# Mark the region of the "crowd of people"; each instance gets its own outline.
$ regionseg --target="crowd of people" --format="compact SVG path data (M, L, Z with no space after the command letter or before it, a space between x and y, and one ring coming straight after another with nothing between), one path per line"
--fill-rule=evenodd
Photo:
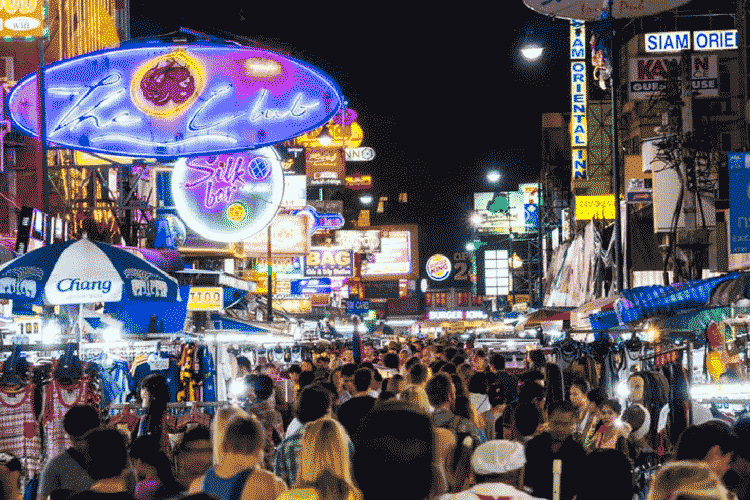
M529 369L516 375L505 369L505 356L445 340L433 342L416 341L392 342L378 353L377 361L349 362L334 353L322 353L311 363L291 366L285 374L294 381L296 398L291 406L277 395L274 368L237 361L248 391L240 401L217 409L210 427L190 428L174 446L162 424L166 407L164 381L157 375L144 379L139 390L145 414L134 435L104 425L94 408L74 405L65 416L64 427L74 446L46 463L34 495L22 490L18 458L0 451L0 478L5 498L33 500L158 500L190 498L201 500L484 500L488 498L581 500L646 498L650 500L721 500L750 498L750 446L750 422L741 419L732 426L718 419L686 428L644 488L639 488L633 471L644 449L641 425L623 420L621 402L608 398L590 383L583 371L564 372L537 351L530 355Z

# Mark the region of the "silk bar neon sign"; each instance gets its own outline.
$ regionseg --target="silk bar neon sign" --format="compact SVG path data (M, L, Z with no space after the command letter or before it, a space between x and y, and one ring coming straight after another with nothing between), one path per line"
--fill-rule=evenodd
M63 147L100 153L162 158L206 154L223 154L270 145L298 136L325 124L341 107L340 92L332 81L318 70L299 61L265 50L235 46L193 45L179 48L161 44L150 46L133 46L92 53L45 67L47 139ZM30 74L18 83L8 97L8 105L13 125L27 135L38 135L36 74Z
M223 242L240 242L266 227L276 215L283 196L284 178L280 160L275 150L268 147L257 150L225 155L217 155L180 159L176 162L172 176L172 196L180 216L191 229L206 239Z

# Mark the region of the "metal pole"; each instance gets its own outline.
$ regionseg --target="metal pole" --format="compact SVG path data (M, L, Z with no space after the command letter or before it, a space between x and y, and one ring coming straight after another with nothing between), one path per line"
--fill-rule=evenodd
M272 232L271 234L272 221L267 227L267 293L267 322L273 322L273 309L272 305L273 295L272 266Z
M612 17L612 27L610 45L611 49L612 67L612 73L610 77L611 94L612 138L612 168L613 186L615 206L615 228L614 269L617 291L623 290L624 282L622 246L621 235L622 219L620 207L620 173L618 164L619 152L619 146L617 124L618 119L617 106L617 77L619 60L615 40L616 31L614 27L614 20ZM613 0L608 1L610 15L613 10Z
M48 165L46 135L47 135L46 124L45 101L44 68L44 39L40 37L37 41L38 46L39 68L37 72L38 111L39 131L38 147L41 155L41 175L42 179L37 178L42 187L41 206L45 219L45 226L49 231L49 220L50 216L49 197ZM46 244L48 238L44 238Z
M747 151L750 147L748 143L748 116L747 101L748 97L747 46L747 21L745 0L737 0L736 14L737 40L739 57L737 58L738 70L740 81L741 98L739 99L740 125L739 132L740 146L739 150L743 151Z

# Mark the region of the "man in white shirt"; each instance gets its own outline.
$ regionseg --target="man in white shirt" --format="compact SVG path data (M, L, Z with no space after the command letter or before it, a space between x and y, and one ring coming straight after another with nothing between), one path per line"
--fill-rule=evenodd
M482 444L474 451L471 461L472 470L477 484L467 490L454 494L444 494L438 500L493 500L498 498L517 500L536 500L531 496L520 489L523 482L523 474L525 462L525 453L523 445L517 442L502 440L493 440Z

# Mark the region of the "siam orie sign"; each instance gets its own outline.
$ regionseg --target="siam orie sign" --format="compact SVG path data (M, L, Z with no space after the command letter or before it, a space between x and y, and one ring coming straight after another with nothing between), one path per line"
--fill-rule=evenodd
M267 148L231 154L181 158L175 164L171 180L171 194L178 213L187 226L201 236L211 241L228 242L240 242L265 228L275 216L281 203L284 189L284 177L279 156L273 148Z
M167 158L226 153L258 148L287 140L324 125L340 109L342 102L339 90L331 80L319 70L300 61L266 50L229 44L199 43L180 46L149 42L131 42L119 48L95 52L49 65L44 69L47 140L59 146L98 153L118 154L136 157ZM10 93L7 101L13 126L27 135L38 135L37 89L36 74L31 73L19 82Z

